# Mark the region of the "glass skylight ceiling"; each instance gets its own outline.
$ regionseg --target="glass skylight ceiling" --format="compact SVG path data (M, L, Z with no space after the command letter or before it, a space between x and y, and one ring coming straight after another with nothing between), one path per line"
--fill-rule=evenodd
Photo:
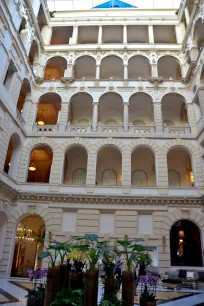
M77 10L85 10L90 9L103 3L109 0L47 0L47 1L50 11L54 11ZM175 8L175 9L179 8L179 7L181 0L121 0L123 1L134 6L138 8Z

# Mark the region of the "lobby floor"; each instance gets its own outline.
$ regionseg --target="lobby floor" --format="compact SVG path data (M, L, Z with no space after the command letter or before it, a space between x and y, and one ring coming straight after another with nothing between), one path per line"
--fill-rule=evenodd
M199 290L194 290L186 288L178 291L166 290L164 288L158 287L157 294L158 298L162 299L157 303L158 305L173 306L204 306L204 288L200 288ZM10 278L0 277L0 305L17 306L26 306L26 299L25 297L27 293L26 288L31 288L31 283L26 279ZM102 284L99 287L99 300L102 293ZM136 297L136 304L134 305L139 305Z

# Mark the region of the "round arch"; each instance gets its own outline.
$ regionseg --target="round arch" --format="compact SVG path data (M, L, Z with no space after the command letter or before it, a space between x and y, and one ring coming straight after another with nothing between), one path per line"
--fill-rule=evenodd
M78 57L75 61L74 65L75 73L75 78L77 79L81 79L84 77L87 79L95 79L96 71L96 61L94 57L89 55L85 55Z
M4 164L4 171L10 175L11 177L15 179L17 176L17 172L19 163L20 155L22 144L21 139L18 133L14 132L10 137L10 139L8 145L6 156Z
M131 79L137 79L140 77L143 79L149 79L151 75L151 68L149 59L146 56L142 55L135 55L131 57L130 57L128 61L128 78Z
M181 64L179 59L171 55L163 55L158 59L157 63L158 69L158 73L159 77L162 77L169 80L171 78L174 80L181 80L182 75L181 74Z
M153 105L153 101L152 97L148 94L143 92L139 92L131 95L129 99L129 121L134 125L139 125L134 123L138 122L136 121L141 121L141 117L144 124L145 125L150 125L154 124L154 116Z
M53 159L53 151L51 147L47 144L43 144L43 145L38 144L34 146L30 152L29 157L29 161L27 171L27 182L49 183L50 179L51 168Z
M64 77L65 70L67 69L67 61L64 57L60 56L55 56L50 58L49 58L46 63L44 71L44 80L50 80L54 79L58 80L63 77Z
M121 185L122 183L122 153L120 149L115 145L107 144L103 144L105 145L101 146L97 153L97 157L96 176L96 185L102 185L103 183L103 172L104 174L106 170L111 170L115 172L116 173L116 177L115 179L116 185ZM114 182L111 180L111 177L113 180L113 176L110 176L110 178L110 182ZM108 172L107 172L107 173L111 174Z
M108 79L112 78L115 80L120 80L124 78L124 74L123 61L121 58L121 57L114 55L108 55L101 60L101 67L100 78L103 79Z
M170 249L171 265L174 266L203 266L202 245L201 232L198 225L193 220L187 219L181 219L177 220L171 227L170 232Z

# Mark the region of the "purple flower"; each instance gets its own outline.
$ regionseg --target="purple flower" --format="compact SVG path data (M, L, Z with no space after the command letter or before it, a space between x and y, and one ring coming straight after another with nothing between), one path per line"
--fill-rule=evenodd
M40 269L38 270L28 270L30 282L31 281L39 279L42 279L43 277L47 277L47 270L45 269Z

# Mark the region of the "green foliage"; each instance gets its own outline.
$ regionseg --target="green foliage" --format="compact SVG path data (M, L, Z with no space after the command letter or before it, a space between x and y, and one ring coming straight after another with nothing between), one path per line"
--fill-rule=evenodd
M116 294L105 294L102 299L99 305L100 306L124 306L123 302L118 299Z
M43 260L41 259L49 258L50 260L50 264L52 268L56 266L56 262L59 254L60 260L60 264L63 264L68 254L70 253L72 245L72 239L63 243L62 243L55 240L51 241L50 245L45 249L47 250L38 254L38 260Z
M55 299L52 303L51 306L82 306L83 304L83 294L84 294L82 290L81 289L75 290L68 290L64 288L59 292L58 293Z
M150 293L147 289L147 286L145 286L145 290L142 292L141 296L141 300L148 302L152 302L156 301L156 297L154 293Z
M118 240L117 242L120 248L119 249L119 254L123 256L125 260L127 268L127 271L131 271L134 264L138 263L139 258L146 253L147 255L147 248L142 245L136 243L141 242L145 241L142 239L140 239L128 240L124 239L126 240Z
M28 294L24 297L35 296L35 300L38 301L40 301L42 298L45 291L45 288L43 284L39 284L39 286L37 288L33 289L27 289L28 293Z

